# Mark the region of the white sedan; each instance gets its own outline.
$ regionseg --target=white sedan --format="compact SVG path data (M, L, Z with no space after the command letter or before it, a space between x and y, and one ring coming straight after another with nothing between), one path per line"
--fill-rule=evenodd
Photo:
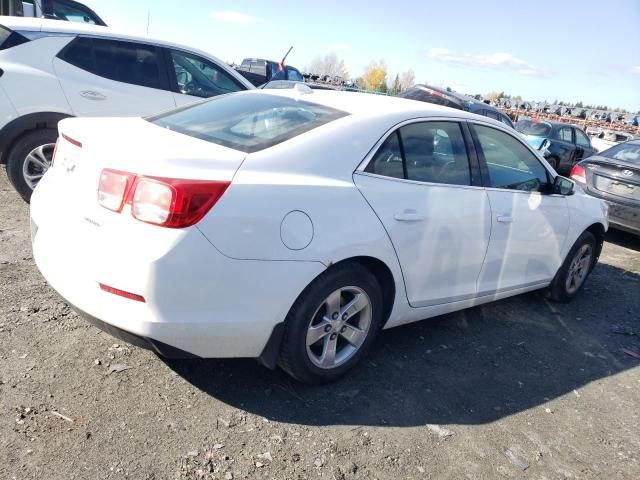
M558 302L575 297L598 258L608 224L605 203L584 194L572 181L560 176L512 130L492 119L416 101L358 93L311 90L302 86L292 90L243 92L224 96L149 118L63 119L53 165L34 192L31 204L33 252L41 273L68 303L99 326L117 336L166 356L257 357L267 366L279 365L300 382L331 381L353 367L366 353L379 330L543 288Z

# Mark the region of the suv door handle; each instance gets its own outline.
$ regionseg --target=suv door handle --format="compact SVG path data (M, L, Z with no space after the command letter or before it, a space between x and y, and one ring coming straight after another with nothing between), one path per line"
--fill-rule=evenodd
M395 221L414 222L422 221L426 218L422 215L420 215L414 210L407 209L401 212L396 213L394 216Z
M505 214L503 215L497 215L497 221L503 223L511 223L513 222L513 218L511 215Z
M90 90L86 90L88 91L83 91L79 94L85 98L92 100L105 100L107 97L103 94L102 93Z

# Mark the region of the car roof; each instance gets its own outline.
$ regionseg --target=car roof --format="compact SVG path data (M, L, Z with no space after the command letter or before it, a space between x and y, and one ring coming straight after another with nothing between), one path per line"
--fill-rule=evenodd
M210 53L198 49L183 45L178 44L155 38L125 33L116 29L109 27L50 19L23 17L0 16L0 24L12 30L20 31L39 32L74 35L85 35L97 37L102 37L149 44L172 48L189 52L207 58L215 60L216 62L226 68L227 72L234 72L234 78L241 80L244 85L248 88L253 88L252 84L224 62Z
M277 95L318 104L346 112L356 117L385 117L394 118L398 117L415 118L434 116L473 120L497 125L502 128L507 127L499 121L460 110L452 108L421 101L392 96L360 92L353 92L337 90L310 90L306 93L290 89L275 89L273 90L254 90L251 94Z

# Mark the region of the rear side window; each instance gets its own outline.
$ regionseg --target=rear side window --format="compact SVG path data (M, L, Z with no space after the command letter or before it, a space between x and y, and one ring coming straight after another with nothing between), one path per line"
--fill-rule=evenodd
M6 28L0 25L0 50L4 50L13 47L29 42L30 40L24 36L19 33Z
M589 140L585 134L580 130L575 128L576 144L578 145L585 148L591 148L591 145Z
M366 167L365 171L380 175L417 181L453 185L471 185L471 177L469 160L460 126L454 122L419 122L402 127L387 138Z
M194 137L248 153L259 151L281 143L322 125L346 116L345 112L309 102L283 97L253 93L217 96L206 102L189 106L156 116L147 118L147 120L160 126Z
M159 48L154 46L116 40L79 37L71 42L58 56L63 60L77 67L99 76L120 82L147 87L162 89L166 88L166 77L161 67Z

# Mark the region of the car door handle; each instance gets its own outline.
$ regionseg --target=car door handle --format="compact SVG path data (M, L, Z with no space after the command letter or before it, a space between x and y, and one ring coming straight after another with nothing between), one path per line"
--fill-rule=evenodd
M404 210L404 211L396 213L394 216L395 221L414 222L423 221L425 217L423 215L419 215L415 210Z
M85 98L92 100L105 100L107 97L103 94L99 92L89 90L87 91L83 91L79 94Z
M503 223L512 223L513 221L513 217L510 215L504 214L506 215L497 215L497 221Z

